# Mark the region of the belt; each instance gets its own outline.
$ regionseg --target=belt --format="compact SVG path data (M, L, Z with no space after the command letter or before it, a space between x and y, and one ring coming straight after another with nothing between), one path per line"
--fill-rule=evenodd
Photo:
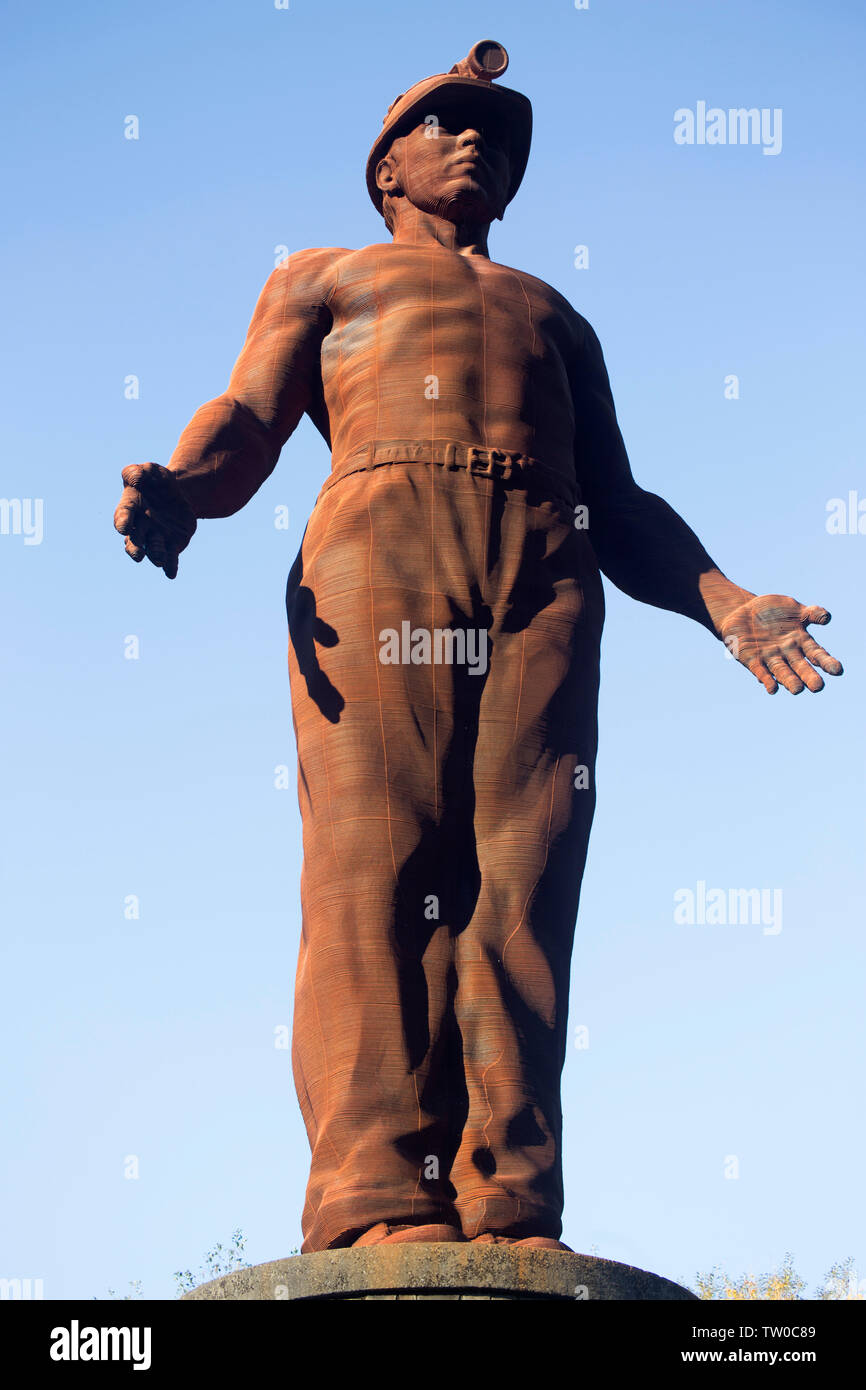
M433 463L449 469L464 469L475 474L499 479L528 489L537 488L572 507L581 497L576 482L560 475L540 461L518 452L440 439L423 441L408 441L394 440L374 441L358 449L335 465L322 487L320 495L350 474L397 463L416 462Z

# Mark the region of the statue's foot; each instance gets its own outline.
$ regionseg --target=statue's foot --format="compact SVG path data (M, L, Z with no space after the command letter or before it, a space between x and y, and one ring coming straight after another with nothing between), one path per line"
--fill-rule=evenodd
M391 1225L381 1222L371 1228L353 1242L353 1247L358 1247L374 1245L419 1242L451 1243L464 1241L464 1237L457 1228L444 1224L410 1225Z
M494 1243L523 1248L552 1249L574 1254L571 1248L557 1239L539 1236L535 1237L517 1238L489 1233L484 1233L472 1239L471 1243L485 1244Z

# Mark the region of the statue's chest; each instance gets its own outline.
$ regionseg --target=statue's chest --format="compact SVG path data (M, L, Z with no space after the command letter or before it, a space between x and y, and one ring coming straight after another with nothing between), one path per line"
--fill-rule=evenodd
M423 344L431 350L475 357L504 348L511 354L542 355L557 340L559 325L552 303L526 286L517 275L495 268L479 272L433 256L428 260L417 257L402 263L389 259L342 278L332 301L333 326L322 347L322 362L326 371L337 360L404 351L413 353Z

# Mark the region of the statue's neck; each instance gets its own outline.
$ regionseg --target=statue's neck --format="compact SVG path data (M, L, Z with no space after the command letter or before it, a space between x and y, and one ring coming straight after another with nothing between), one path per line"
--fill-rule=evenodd
M395 224L393 234L393 243L419 245L437 243L445 248L466 256L479 255L489 259L487 239L489 230L489 223L455 223L431 213L420 210L403 198L395 205Z

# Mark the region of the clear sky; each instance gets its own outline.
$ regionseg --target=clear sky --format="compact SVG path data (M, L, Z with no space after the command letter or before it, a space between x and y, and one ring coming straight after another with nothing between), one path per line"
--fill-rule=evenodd
M483 36L503 41L513 61L505 79L535 105L534 151L522 190L491 238L491 256L550 281L591 321L602 340L635 476L682 512L726 574L756 592L784 592L833 612L822 638L847 670L819 696L768 695L700 626L630 601L607 584L597 810L574 950L570 1050L564 1076L567 1242L683 1280L719 1262L735 1273L766 1270L790 1251L811 1285L849 1253L866 1276L863 1210L863 535L827 533L827 502L866 489L863 466L863 10L858 0L594 0L581 12L568 0L441 0L435 5L343 0L153 0L139 5L81 1L73 6L12 4L5 11L4 319L2 496L43 501L42 535L0 534L3 577L2 1110L0 1276L43 1278L45 1297L96 1296L140 1278L149 1297L172 1297L172 1275L241 1225L254 1263L296 1248L309 1154L279 1028L289 1025L299 926L300 832L286 662L284 583L329 460L321 437L304 421L263 489L234 519L202 523L174 582L127 559L110 523L126 463L167 459L195 407L222 391L279 246L366 245L384 236L363 184L364 159L390 101L416 79L446 69ZM782 927L674 923L674 893L696 886L782 890ZM781 146L676 144L674 112L699 106L782 110ZM289 791L274 787L277 766L289 765ZM123 137L127 116L139 117L139 139ZM589 247L589 268L575 268L575 246ZM289 530L274 527L277 506L289 507Z

